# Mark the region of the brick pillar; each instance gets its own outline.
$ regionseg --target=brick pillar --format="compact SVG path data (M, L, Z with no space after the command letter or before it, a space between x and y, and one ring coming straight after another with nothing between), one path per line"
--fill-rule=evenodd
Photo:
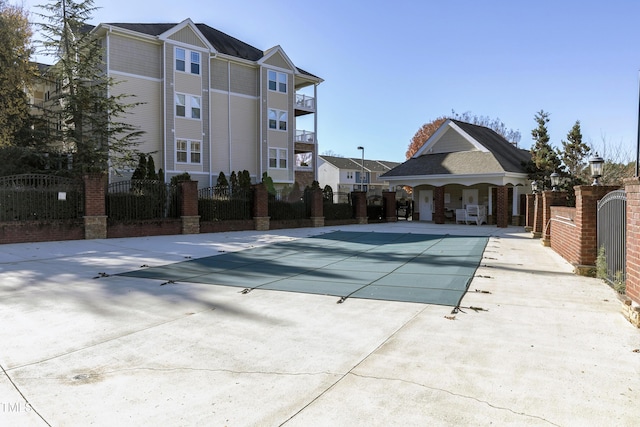
M358 224L368 224L368 218L366 206L366 192L355 191L351 193L352 201L354 212L354 217Z
M321 188L313 188L309 191L310 203L310 218L312 222L312 227L323 227L325 218L323 211L323 196Z
M385 218L386 222L397 222L396 205L396 192L386 191L382 192L383 199L383 203Z
M533 229L533 225L535 212L535 194L526 194L525 222L525 231L530 233Z
M532 235L533 238L541 238L542 234L543 224L542 226L543 217L542 219L543 214L543 210L542 193L536 193L534 199L534 213Z
M85 215L84 217L85 239L102 239L107 238L106 192L107 178L106 174L91 174L84 176Z
M579 275L584 271L594 269L598 252L597 243L597 202L608 193L619 188L616 186L575 186L576 203L576 215L573 222L576 224L579 242L579 265L575 268Z
M640 178L636 177L625 179L624 181L627 200L626 215L627 219L626 234L626 295L629 299L624 302L623 309L623 313L635 326L640 327Z
M498 228L507 228L509 224L508 225L509 211L510 207L508 201L509 188L505 186L497 187L496 198L496 223Z
M182 222L181 230L182 234L199 234L200 230L200 217L198 214L198 196L197 181L181 181L179 184L179 194L180 214Z
M544 191L542 194L542 244L545 246L550 246L551 238L551 206L566 206L567 192L563 191Z
M444 201L445 187L440 185L439 187L435 187L434 192L434 217L433 217L435 224L445 224L445 205Z
M270 218L268 215L268 193L264 184L260 183L253 186L253 212L254 226L256 230L261 231L269 230L270 226Z

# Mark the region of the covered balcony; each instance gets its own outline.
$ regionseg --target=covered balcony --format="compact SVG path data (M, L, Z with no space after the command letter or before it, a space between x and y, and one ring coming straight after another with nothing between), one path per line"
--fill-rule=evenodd
M303 116L301 115L311 114L316 112L316 107L315 98L306 94L296 93L296 97L294 106L295 110L295 116Z
M295 142L298 143L311 144L315 145L316 141L315 140L315 132L313 132L305 130L298 130L297 128L295 136Z

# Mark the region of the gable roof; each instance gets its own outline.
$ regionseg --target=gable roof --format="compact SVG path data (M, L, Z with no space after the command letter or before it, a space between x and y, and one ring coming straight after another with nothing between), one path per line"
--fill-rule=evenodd
M434 138L439 138L443 133L448 131L463 132L465 138L473 141L474 146L484 148L480 150L474 150L443 153L430 153L426 150L419 150L415 156L386 173L382 177L411 177L435 175L474 175L511 173L526 174L524 164L532 158L528 150L519 149L493 130L485 127L455 120L447 120L425 144L430 144Z
M218 52L227 55L242 59L256 62L265 56L265 52L255 47L225 33L202 23L195 24L195 26L213 47ZM179 23L105 23L105 25L122 28L131 31L157 37L181 24ZM295 67L299 73L318 79L318 77L300 68Z

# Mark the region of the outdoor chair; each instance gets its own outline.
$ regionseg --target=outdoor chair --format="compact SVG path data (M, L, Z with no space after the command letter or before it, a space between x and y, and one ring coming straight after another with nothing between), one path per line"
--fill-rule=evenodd
M467 205L466 212L466 217L465 221L467 225L470 222L474 222L478 225L481 225L482 223L486 223L486 207L483 205Z
M466 211L465 209L456 209L455 214L456 219L456 223L461 223L459 222L466 223L467 220Z

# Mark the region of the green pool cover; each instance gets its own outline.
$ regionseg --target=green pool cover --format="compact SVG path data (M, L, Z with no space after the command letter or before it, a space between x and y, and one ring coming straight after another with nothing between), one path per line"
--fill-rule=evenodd
M355 298L411 302L457 307L465 293L481 260L488 238L463 236L336 231L322 235L181 262L123 273L121 276L238 287L245 289L264 289L336 296L342 299Z

